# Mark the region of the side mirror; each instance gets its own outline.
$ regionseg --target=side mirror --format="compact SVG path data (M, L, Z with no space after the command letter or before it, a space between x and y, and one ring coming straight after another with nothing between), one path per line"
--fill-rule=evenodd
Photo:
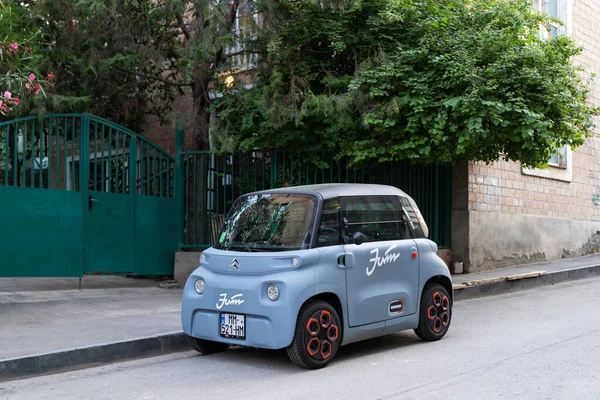
M352 236L352 243L354 243L356 245L360 245L366 240L365 235L360 232L356 231Z

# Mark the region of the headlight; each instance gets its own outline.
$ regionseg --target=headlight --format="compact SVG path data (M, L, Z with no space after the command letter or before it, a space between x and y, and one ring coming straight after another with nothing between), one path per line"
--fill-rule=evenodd
M195 283L195 289L198 294L203 294L205 286L205 282L201 279L197 279Z
M270 300L275 301L279 298L279 291L278 287L274 284L270 284L267 290L267 294Z

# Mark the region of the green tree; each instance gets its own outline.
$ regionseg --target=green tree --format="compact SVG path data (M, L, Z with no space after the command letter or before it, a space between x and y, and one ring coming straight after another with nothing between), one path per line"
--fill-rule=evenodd
M529 0L362 0L335 7L311 1L276 2L253 48L263 53L256 86L248 90L237 85L223 89L225 95L212 105L216 115L215 131L222 149L276 148L322 150L349 157L356 163L366 159L393 160L409 159L418 162L452 162L460 159L493 162L500 157L521 162L525 166L543 166L562 145L581 146L593 127L591 118L600 111L587 103L588 86L580 77L581 69L573 64L573 59L581 50L566 36L544 41L539 34L540 27L549 24L550 18L533 11Z
M232 33L236 18L241 13L247 15L253 13L246 3L239 0L197 0L193 1L167 0L38 0L33 8L47 46L45 56L47 66L55 71L57 95L89 100L84 104L79 102L78 107L140 131L146 114L156 114L165 123L174 119L173 102L187 94L193 101L193 114L181 116L192 127L198 150L209 148L208 137L210 91L229 69L227 50L237 39Z

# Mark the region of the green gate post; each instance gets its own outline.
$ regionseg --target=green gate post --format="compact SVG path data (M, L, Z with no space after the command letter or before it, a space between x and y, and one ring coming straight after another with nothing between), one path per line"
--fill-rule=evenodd
M89 181L89 162L84 161L90 159L90 151L89 147L90 143L90 119L88 114L81 114L81 121L79 142L80 150L79 148L80 162L79 187L81 192L82 212L87 205L87 197L89 194L89 188L87 180ZM81 272L79 284L79 289L81 289L81 276L85 275L87 259L85 240L85 222L86 224L85 212L82 213L82 231L81 246L83 258L81 264Z
M271 165L270 188L272 189L277 187L277 151L271 151Z
M175 196L177 204L177 212L178 246L180 249L183 244L183 223L184 219L183 200L184 181L183 176L183 156L184 138L185 132L179 121L176 127L176 145L175 168L175 187L176 189Z

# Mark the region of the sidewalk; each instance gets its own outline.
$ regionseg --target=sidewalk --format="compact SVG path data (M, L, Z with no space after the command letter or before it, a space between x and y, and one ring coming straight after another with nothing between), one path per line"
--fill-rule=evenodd
M189 349L181 331L180 308L182 289L162 289L155 280L108 276L87 276L82 279L82 290L78 290L78 279L0 278L0 381L68 370ZM567 280L580 279L600 274L600 254L576 259L547 262L469 274L453 275L456 301L508 292Z
M0 314L3 322L0 326L0 360L66 349L179 331L181 330L180 311L181 290L170 290L160 289L155 281L109 276L87 276L82 279L82 290L77 290L78 284L77 279L73 279L75 290L68 280L51 279L27 281L23 279L0 279ZM18 290L6 290L13 286ZM5 281L13 281L8 286ZM59 290L52 290L55 286Z
M182 289L162 289L155 280L130 278L115 276L85 276L82 280L82 290L78 290L78 278L0 278L0 382L7 379L59 370L66 370L89 365L99 362L110 362L121 359L162 354L172 350L180 349L183 341L178 340L181 332L180 309Z
M593 276L600 275L600 254L548 262L543 262L498 269L468 274L453 275L453 286L456 301L517 291L537 286L554 284L565 281L587 278Z

